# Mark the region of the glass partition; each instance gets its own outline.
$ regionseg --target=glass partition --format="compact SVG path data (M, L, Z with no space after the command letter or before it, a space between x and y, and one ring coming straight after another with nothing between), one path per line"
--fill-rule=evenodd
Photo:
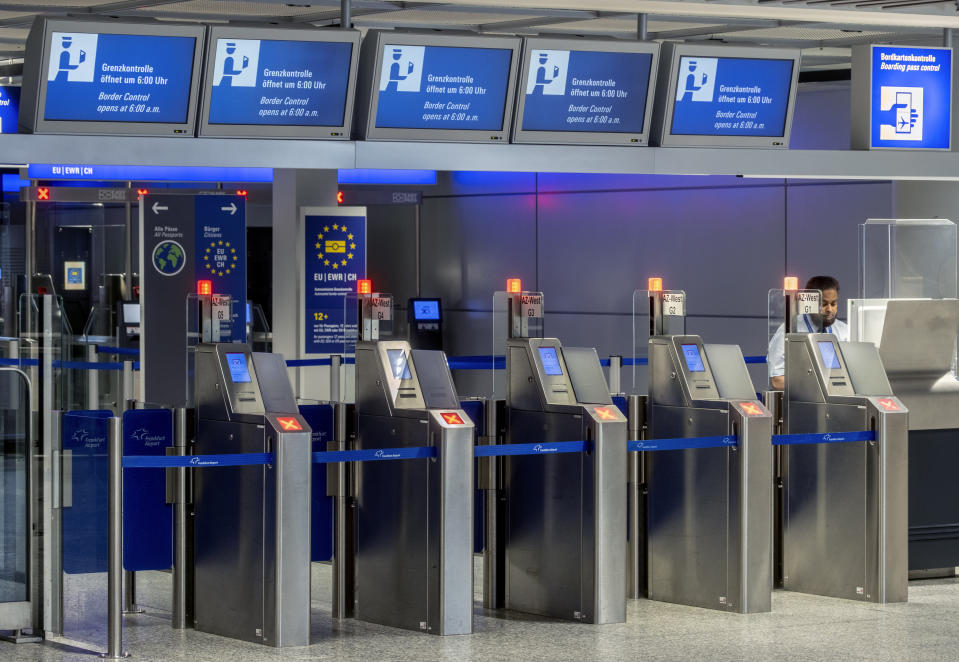
M632 394L644 394L648 392L648 351L650 338L653 333L651 311L652 306L649 290L635 290L633 294L632 307L633 341ZM655 293L663 296L663 335L686 335L686 293L682 290L669 290Z
M505 366L507 341L511 336L535 338L543 338L545 333L544 296L542 292L525 292L511 294L504 291L498 291L493 294L491 350L492 362L490 366L491 398L504 399L507 393L507 386ZM510 296L515 297L514 310L510 311Z
M860 274L859 297L865 299L911 298L957 298L957 225L947 219L870 219L859 227Z
M29 527L29 470L32 458L30 439L30 384L25 372L10 368L0 368L0 477L0 566L0 604L9 610L18 608L11 603L24 603L30 600L29 563L29 543L31 535ZM30 625L30 611L26 606L24 628Z

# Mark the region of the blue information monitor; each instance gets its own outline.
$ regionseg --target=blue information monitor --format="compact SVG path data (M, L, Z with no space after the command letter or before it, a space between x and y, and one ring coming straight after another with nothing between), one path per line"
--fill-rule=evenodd
M353 46L352 42L290 41L220 38L216 40L209 109L209 124L284 126L343 126L347 103Z
M421 300L413 300L414 312L414 319L419 321L422 320L440 320L440 315L439 300L433 299Z
M525 89L525 101L521 125L523 131L602 132L631 133L643 133L648 89L650 81L653 53L645 53L534 49L530 53Z
M195 50L198 41L194 37L53 31L50 35L49 60L46 76L46 94L42 114L43 120L97 122L165 123L169 124L186 122L189 114Z
M769 137L784 137L787 131L787 118L792 90L794 59L681 56L677 69L672 121L668 131L672 135Z
M868 122L869 148L927 149L950 149L952 113L952 51L944 48L920 48L893 46L872 46L868 64L870 80ZM854 53L854 91L862 77L859 59ZM863 118L854 116L853 125L859 124Z
M0 134L7 133L17 133L18 129L18 117L20 101L20 87L8 86L0 86Z
M378 73L377 103L375 128L468 130L497 131L503 130L512 56L512 49L456 47L386 43L383 47L382 64Z

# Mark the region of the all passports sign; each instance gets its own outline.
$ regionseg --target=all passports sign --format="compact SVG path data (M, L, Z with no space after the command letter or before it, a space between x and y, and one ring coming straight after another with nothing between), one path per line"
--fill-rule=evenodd
M852 62L852 148L857 149L911 149L950 150L951 145L953 66L951 49L872 45L854 48Z

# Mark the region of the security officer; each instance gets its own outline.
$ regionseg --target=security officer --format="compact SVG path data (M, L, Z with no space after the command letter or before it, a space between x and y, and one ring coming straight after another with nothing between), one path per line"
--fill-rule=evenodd
M839 283L833 276L814 276L807 281L805 289L822 291L822 315L802 315L797 320L795 332L813 333L818 332L828 333L836 334L839 341L849 341L849 330L847 325L836 317L838 310ZM784 325L780 325L768 344L767 365L771 389L783 391L785 384L785 361L784 354L785 332Z

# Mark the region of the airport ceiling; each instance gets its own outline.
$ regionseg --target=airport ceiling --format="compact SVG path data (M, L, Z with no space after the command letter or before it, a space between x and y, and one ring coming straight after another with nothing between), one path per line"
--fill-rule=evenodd
M944 29L959 29L959 0L718 0L707 2L692 0L439 0L404 2L388 0L352 0L353 25L362 30L373 28L410 28L456 30L495 34L560 34L599 35L629 39L637 37L638 16L646 14L648 38L660 40L710 40L729 43L800 47L804 50L804 70L848 67L850 46L866 43L890 43L914 45L943 45ZM114 0L0 0L0 65L15 65L23 56L24 43L32 20L36 15L133 18L220 23L272 23L308 26L339 26L340 0Z

